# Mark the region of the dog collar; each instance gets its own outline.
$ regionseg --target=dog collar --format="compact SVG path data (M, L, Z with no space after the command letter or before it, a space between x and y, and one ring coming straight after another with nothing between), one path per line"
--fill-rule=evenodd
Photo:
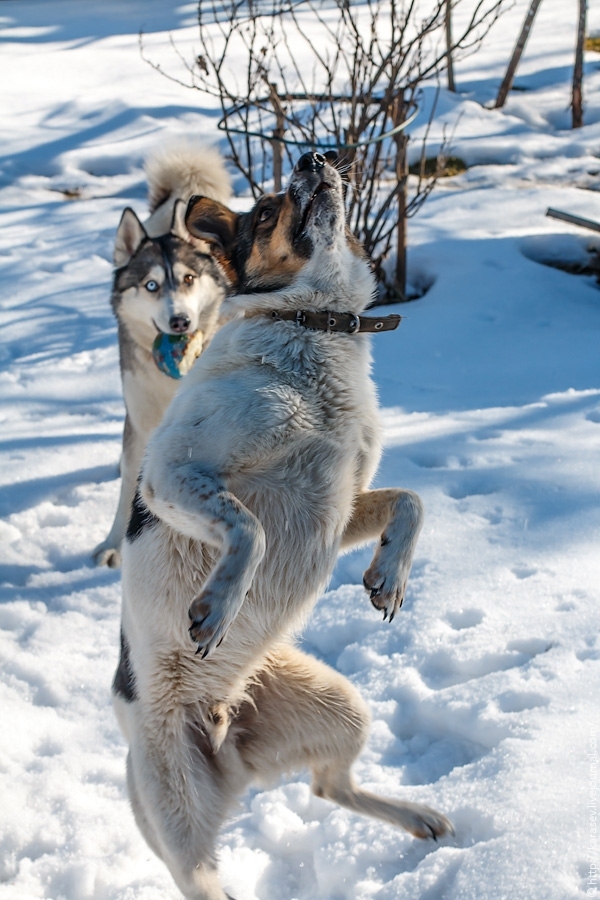
M264 314L276 321L290 321L306 328L320 331L350 334L367 333L375 333L395 330L400 324L402 316L395 314L379 317L369 317L361 316L351 313L344 313L333 311L288 310L271 310Z

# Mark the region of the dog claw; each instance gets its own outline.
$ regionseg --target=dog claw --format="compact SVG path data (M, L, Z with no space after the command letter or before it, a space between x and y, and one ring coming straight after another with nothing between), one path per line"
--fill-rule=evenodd
M365 588L370 594L370 599L372 600L380 594L385 584L385 578L379 586L373 586L368 584L363 577L363 584Z
M196 655L204 651L202 658L203 660L210 651L210 636L202 633L201 631L205 618L199 621L194 619L193 623L188 630L191 640L198 645L196 651ZM194 636L194 631L197 636Z
M372 589L371 592L371 599L372 599L377 596L382 592L385 583L385 579L379 586Z
M200 619L192 619L192 625L187 629L190 635L195 642L198 641L192 635L192 631L201 629L207 617Z

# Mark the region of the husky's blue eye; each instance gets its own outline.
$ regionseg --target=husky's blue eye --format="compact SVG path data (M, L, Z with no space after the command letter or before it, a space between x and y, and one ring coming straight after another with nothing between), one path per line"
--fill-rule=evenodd
M153 280L149 280L145 285L146 289L150 292L156 292L159 290L159 286L157 282Z

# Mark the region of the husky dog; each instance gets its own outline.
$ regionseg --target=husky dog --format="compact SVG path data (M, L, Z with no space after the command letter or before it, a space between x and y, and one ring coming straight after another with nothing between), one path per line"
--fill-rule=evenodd
M130 799L138 827L188 900L226 900L216 872L215 840L225 818L246 786L294 769L309 767L315 794L404 829L422 839L453 831L449 820L429 807L368 793L354 783L350 770L368 735L369 715L363 699L343 676L298 649L293 638L326 585L340 550L375 539L379 541L363 582L373 604L391 620L401 606L422 517L420 498L407 489L368 489L381 455L376 394L371 380L369 332L395 325L400 317L366 318L361 315L374 290L371 272L360 246L346 231L341 176L324 156L311 152L300 157L285 193L263 196L249 213L238 215L207 197L191 199L186 220L190 233L209 243L238 293L224 303L239 314L221 328L188 375L149 442L123 550L123 605L121 655L113 686L115 709L129 746L127 773Z
M150 433L159 423L176 390L178 377L190 367L196 357L208 344L217 328L220 306L225 295L226 283L221 270L208 253L208 246L187 232L183 218L187 200L194 194L201 193L220 201L228 201L230 194L229 179L220 155L212 149L184 144L177 148L166 148L149 159L146 165L149 189L150 218L143 226L132 209L125 209L117 232L114 253L115 270L111 303L118 323L120 365L126 413L120 469L122 481L117 513L108 536L93 552L96 563L116 567L120 564L120 547L130 512L142 455ZM159 334L163 337L170 358L166 360L155 350ZM171 358L175 350L179 355L175 361Z

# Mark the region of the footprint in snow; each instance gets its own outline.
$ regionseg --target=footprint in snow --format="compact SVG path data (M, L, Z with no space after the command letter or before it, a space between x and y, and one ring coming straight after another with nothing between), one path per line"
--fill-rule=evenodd
M471 497L480 496L486 496L497 492L497 487L488 481L473 481L469 483L465 481L449 486L446 490L446 494L451 498L458 501L467 499Z
M488 652L476 658L471 657L461 658L449 649L443 648L429 655L420 673L425 684L431 689L438 690L460 684L495 673L525 666L537 656L551 650L552 644L545 640L534 638L520 640L515 640L508 643L505 651Z
M483 611L473 608L469 609L461 609L447 612L445 619L454 630L458 631L475 627L481 623L485 617Z
M538 570L534 567L526 565L519 565L512 568L511 570L517 579L521 580L529 578L537 574Z
M497 702L500 709L503 713L511 714L546 706L550 703L549 698L538 693L529 691L506 691L497 698Z

